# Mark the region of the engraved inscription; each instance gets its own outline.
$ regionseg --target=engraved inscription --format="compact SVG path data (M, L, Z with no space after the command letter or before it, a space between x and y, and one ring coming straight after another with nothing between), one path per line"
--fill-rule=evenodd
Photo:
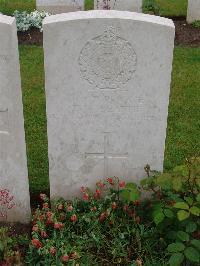
M136 54L131 44L126 40L122 38L117 35L117 30L113 27L108 27L103 34L88 41L81 51L79 59L79 63L82 76L85 79L90 83L96 86L101 89L113 89L120 88L124 84L128 82L133 76L133 74L136 70L137 58Z
M0 134L4 134L8 135L9 133L8 118L8 108L4 109L0 109Z
M128 153L119 154L111 153L108 152L109 140L109 133L111 132L104 132L104 149L103 153L85 153L85 157L88 158L96 158L103 159L104 161L104 177L107 177L109 173L109 159L115 159L113 158L120 159L127 159L128 157Z

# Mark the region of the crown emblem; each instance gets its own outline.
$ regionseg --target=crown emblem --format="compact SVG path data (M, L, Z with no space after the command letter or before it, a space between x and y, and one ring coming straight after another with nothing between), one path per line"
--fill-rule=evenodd
M90 83L101 89L114 89L119 88L126 83L132 78L133 74L136 70L137 57L135 52L131 44L126 40L120 37L117 33L117 29L111 26L106 28L103 34L88 41L82 50L79 57L79 61L80 69L82 77Z

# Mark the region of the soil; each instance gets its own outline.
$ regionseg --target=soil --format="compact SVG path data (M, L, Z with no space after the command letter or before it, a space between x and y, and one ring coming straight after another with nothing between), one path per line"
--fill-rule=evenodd
M35 45L42 46L43 44L43 33L41 32L36 28L32 28L31 30L24 32L18 32L18 38L19 44L30 45Z
M192 25L187 23L185 20L186 19L175 19L174 21L176 30L175 41L175 45L187 46L192 47L200 47L200 28L196 28Z
M200 47L200 28L196 28L186 22L185 18L173 18L175 24L176 30L175 45L187 46L192 47ZM19 44L32 45L37 45L41 46L43 43L43 33L38 30L39 29L33 28L32 29L26 32L18 32L18 36Z

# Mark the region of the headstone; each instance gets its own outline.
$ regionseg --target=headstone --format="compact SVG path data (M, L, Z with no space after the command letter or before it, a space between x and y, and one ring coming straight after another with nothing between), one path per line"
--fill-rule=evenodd
M142 12L142 4L143 0L94 0L94 9L101 9L116 10L127 11L138 12Z
M187 17L187 21L188 23L192 23L192 22L200 20L200 0L188 0L188 4Z
M22 97L20 79L20 74L18 48L17 33L15 19L11 17L0 15L0 222L17 222L26 223L30 221L30 204L28 178L25 139L23 114Z
M79 189L82 185L92 187L101 178L111 176L123 177L127 180L137 181L145 175L144 166L148 163L154 169L162 171L163 165L169 98L174 42L174 23L169 19L131 12L97 10L64 14L49 17L44 20L44 51L45 59L48 135L51 197L55 198L60 196L66 198L79 194Z
M53 14L65 13L69 12L78 11L84 10L84 0L36 0L36 4L37 10L41 11L45 11L50 13Z

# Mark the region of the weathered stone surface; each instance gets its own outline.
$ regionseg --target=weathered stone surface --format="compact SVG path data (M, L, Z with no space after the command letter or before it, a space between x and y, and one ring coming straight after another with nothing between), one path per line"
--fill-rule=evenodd
M109 9L114 10L127 11L138 12L142 12L142 0L94 0L94 9ZM107 8L108 7L110 8Z
M27 166L25 140L24 127L23 111L20 78L18 47L16 25L14 18L0 15L0 221L27 223L30 219L30 204L28 180Z
M78 12L52 16L44 20L44 44L46 83L48 133L51 197L54 198L60 196L67 198L79 194L79 188L83 185L92 187L99 178L110 176L124 177L128 180L138 180L145 175L144 167L147 163L151 165L152 169L163 170L163 164L171 75L174 40L174 24L170 19L130 12L114 11L104 11L99 11Z
M79 11L84 10L84 0L36 0L36 4L37 10L42 11L44 11L43 10L52 14L66 13L68 12Z
M187 17L187 22L190 23L191 23L197 20L200 20L200 0L188 0L188 4Z

